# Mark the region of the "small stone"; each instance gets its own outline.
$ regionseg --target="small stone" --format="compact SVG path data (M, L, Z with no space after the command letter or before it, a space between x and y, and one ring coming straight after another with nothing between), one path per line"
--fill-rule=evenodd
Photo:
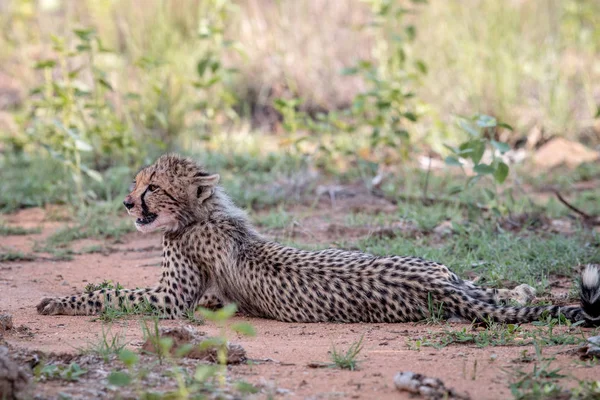
M10 400L17 399L19 393L23 391L27 387L29 380L28 374L11 359L8 353L8 348L0 345L0 398Z
M587 339L588 342L595 346L600 346L600 336L594 336Z
M0 334L6 332L11 331L14 327L12 317L12 315L8 314L0 314Z
M439 236L447 236L453 233L453 226L452 221L444 221L441 223L433 229L433 233Z
M552 140L540 147L534 155L533 160L536 165L545 169L550 169L562 164L564 164L571 168L573 168L585 162L592 162L600 159L600 153L588 148L582 144L559 137Z
M462 395L457 393L452 389L448 389L440 379L428 377L421 374L406 371L404 372L398 372L393 379L395 387L399 390L421 395L427 398L438 399L456 399L465 400L469 399L469 395Z
M201 344L205 341L210 340L210 338L205 337L203 333L198 333L190 326L185 327L171 328L160 328L159 334L161 338L169 338L173 340L173 344L171 348L171 353L175 354L180 347L187 345L192 345L192 349L183 356L187 358L197 359L214 363L218 363L217 351L215 347L202 348ZM235 344L227 343L227 365L240 364L246 361L246 351L242 346ZM152 353L156 353L155 342L152 338L148 338L142 346L142 350Z

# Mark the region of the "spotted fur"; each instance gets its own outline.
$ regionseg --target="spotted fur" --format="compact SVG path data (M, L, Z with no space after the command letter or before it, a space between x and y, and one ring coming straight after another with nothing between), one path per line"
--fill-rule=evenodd
M502 304L511 299L524 304L533 299L535 292L530 286L522 285L512 290L484 288L462 279L442 264L415 257L377 256L360 252L337 249L318 251L300 250L267 240L256 232L243 211L236 207L217 184L220 176L209 173L192 160L175 155L166 155L138 173L131 192L123 201L130 214L136 218L136 227L143 232L164 230L162 275L156 287L134 290L102 290L83 295L45 299L36 307L41 314L89 315L101 311L109 304L115 307L149 305L166 317L177 318L199 305L217 306L234 301L241 311L252 316L270 318L288 322L403 322L424 320L430 315L431 305L441 304L446 317L457 317L467 320L493 320L512 323L532 322L545 313L554 316L562 314L572 321L582 320L593 325L599 325L600 281L597 267L588 267L583 276L581 306L564 306L515 307Z

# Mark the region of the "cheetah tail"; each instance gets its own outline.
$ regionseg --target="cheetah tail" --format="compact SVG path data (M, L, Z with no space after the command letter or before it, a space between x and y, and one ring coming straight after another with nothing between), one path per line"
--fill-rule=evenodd
M594 326L600 326L600 271L598 267L590 264L584 270L581 277L581 293L580 297L581 307L581 316L586 322L586 324Z

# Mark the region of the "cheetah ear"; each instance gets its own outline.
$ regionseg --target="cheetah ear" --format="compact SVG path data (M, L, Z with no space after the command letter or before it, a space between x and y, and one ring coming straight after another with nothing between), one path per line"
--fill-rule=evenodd
M218 183L220 179L220 175L218 174L210 174L202 172L200 172L195 175L193 179L193 183L198 186L211 187L216 186Z
M220 177L218 174L214 174L210 175L205 173L199 173L194 176L192 186L194 195L198 200L201 203L213 194L214 190L214 186L216 186L219 181Z

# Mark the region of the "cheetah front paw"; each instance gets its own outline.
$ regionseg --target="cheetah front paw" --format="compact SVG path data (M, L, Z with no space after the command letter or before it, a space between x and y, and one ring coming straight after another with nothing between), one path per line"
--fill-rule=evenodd
M64 306L59 299L53 298L44 298L37 306L37 310L39 314L46 315L54 315L65 314Z
M529 303L535 299L536 295L536 290L532 287L526 284L522 284L512 289L510 298L515 301L521 305L525 305Z

